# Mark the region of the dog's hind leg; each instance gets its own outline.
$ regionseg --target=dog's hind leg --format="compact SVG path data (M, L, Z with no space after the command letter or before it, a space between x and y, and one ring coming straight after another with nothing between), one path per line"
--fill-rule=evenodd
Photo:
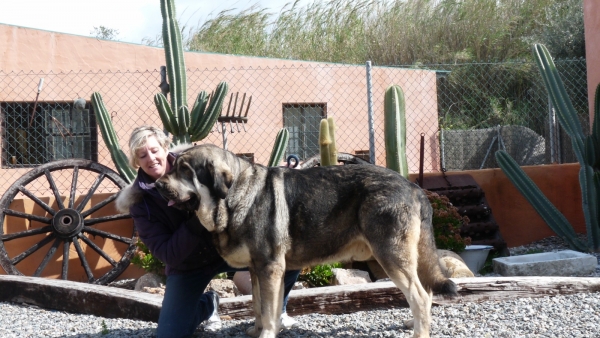
M431 309L432 297L431 293L425 290L418 277L418 257L419 227L420 221L416 217L408 222L414 223L407 227L408 231L400 235L404 238L387 238L382 245L373 246L373 255L393 282L402 292L405 296L409 305L414 318L414 333L413 337L429 337L431 318Z

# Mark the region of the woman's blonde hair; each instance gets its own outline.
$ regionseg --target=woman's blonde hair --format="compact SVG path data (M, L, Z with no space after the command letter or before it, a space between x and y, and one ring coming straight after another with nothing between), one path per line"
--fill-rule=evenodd
M134 129L130 137L129 144L129 164L132 168L136 169L140 166L137 162L137 151L142 148L146 146L146 144L148 137L154 136L160 145L167 151L171 142L169 139L161 129L151 126L141 126Z

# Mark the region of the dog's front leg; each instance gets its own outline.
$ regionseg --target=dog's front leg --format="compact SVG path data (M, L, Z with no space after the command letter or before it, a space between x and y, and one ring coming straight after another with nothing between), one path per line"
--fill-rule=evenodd
M275 338L280 329L280 319L282 308L284 287L283 284L283 279L285 271L285 261L283 256L279 260L265 262L261 268L256 271L258 281L260 297L260 308L262 324L262 331L259 336L262 338Z
M256 270L250 267L250 271L252 290L252 298L253 308L255 316L255 323L253 327L248 328L246 332L249 336L254 337L259 337L262 331L261 301L259 280L258 279Z

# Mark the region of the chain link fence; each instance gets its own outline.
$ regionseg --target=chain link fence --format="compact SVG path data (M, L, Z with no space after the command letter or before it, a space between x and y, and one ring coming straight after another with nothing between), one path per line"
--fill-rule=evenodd
M559 128L535 64L530 62L429 65L427 70L373 67L368 82L366 68L362 66L316 64L308 66L273 68L192 69L187 71L189 106L201 90L212 91L221 80L229 83L230 89L221 116L248 116L248 123L223 122L216 125L203 143L213 143L264 164L268 161L276 134L284 126L291 132L288 153L297 154L303 160L317 154L319 121L326 116L334 116L337 126L336 140L339 151L357 155L385 166L383 115L384 90L391 84L399 84L405 91L407 123L407 155L411 172L417 172L422 159L424 172L488 168L496 167L494 153L495 149L505 149L521 164L561 163L574 161L568 137ZM160 71L138 72L0 73L0 95L2 148L0 169L5 183L0 189L0 195L17 179L40 164L71 158L85 158L115 169L99 130L89 99L92 92L99 91L102 95L125 154L129 135L135 127L146 124L162 126L152 98L159 91ZM563 60L556 63L584 126L589 129L585 60ZM57 181L70 182L72 173L67 170ZM82 187L90 184L96 178L91 175L88 182L81 182ZM421 158L421 146L426 150Z
M371 100L367 98L367 72L365 66L310 64L306 66L270 68L188 69L188 104L192 105L195 98L203 89L210 93L223 80L229 84L229 94L223 105L222 122L231 116L247 116L248 123L225 122L216 124L210 135L200 143L213 143L250 158L257 163L267 164L277 133L284 126L291 132L287 154L297 154L303 161L319 153L318 134L320 119L333 115L337 126L336 139L338 151L353 154L385 166L383 118L383 102L385 90L390 84L399 84L406 94L408 157L412 172L419 171L421 135L426 135L423 170L427 172L439 170L439 160L435 71L373 67L370 73L372 79ZM162 125L152 97L159 92L160 70L137 72L0 73L1 134L2 138L1 170L5 181L0 193L4 192L15 180L41 164L69 158L85 158L115 169L107 149L99 133L96 118L89 100L91 93L97 91L101 93L124 152L128 153L127 141L132 130L139 125ZM62 174L55 172L55 181L64 181L67 189L73 174L69 169ZM91 175L87 182L79 177L81 187L90 186L95 177ZM52 193L40 186L29 190L39 194ZM372 110L372 120L367 114ZM373 121L372 129L368 121Z
M440 128L441 166L447 170L466 170L498 167L494 157L495 150L504 149L521 165L532 165L576 162L569 137L560 126L535 62L515 62L499 63L443 64L429 65L429 69L435 69L438 74L438 105ZM586 63L584 59L555 60L558 70L585 132L589 131L589 111Z

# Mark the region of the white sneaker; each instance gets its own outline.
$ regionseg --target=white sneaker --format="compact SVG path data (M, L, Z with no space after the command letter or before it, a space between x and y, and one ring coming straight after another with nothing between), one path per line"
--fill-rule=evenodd
M204 330L212 332L219 331L222 327L222 323L218 311L219 301L219 297L217 293L213 291L207 292L207 296L209 296L213 302L214 310L211 316L204 323Z
M287 314L285 312L281 314L281 328L284 329L291 329L299 326L298 322Z

